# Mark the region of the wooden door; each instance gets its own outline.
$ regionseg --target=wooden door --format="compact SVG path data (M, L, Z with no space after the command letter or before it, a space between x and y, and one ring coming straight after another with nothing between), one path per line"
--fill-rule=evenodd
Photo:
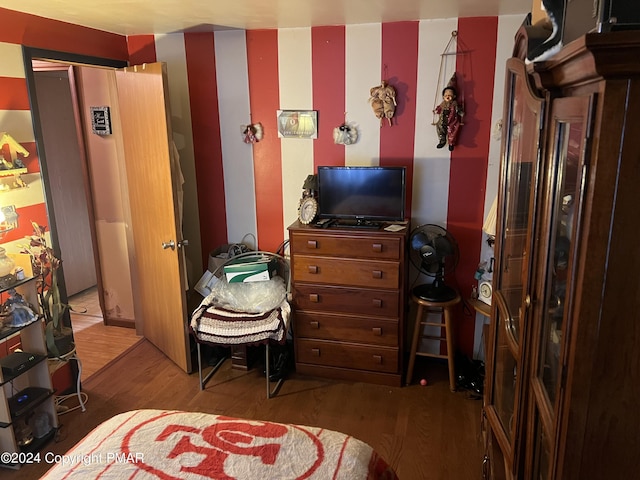
M181 230L181 187L178 166L173 149L168 96L166 88L166 67L158 62L116 71L116 78L123 142L135 254L134 290L142 317L143 335L186 372L191 372L185 287L186 283L182 248L183 242Z
M535 473L534 478L539 479L566 478L555 471L560 459L553 459L560 443L556 436L562 431L563 415L569 418L571 412L565 411L563 396L567 390L568 367L572 340L570 336L578 317L573 313L575 292L578 287L574 284L580 264L577 254L586 185L587 159L584 152L589 152L592 135L593 98L587 95L555 99L552 105L548 140L546 187L544 191L541 243L549 246L538 251L537 264L541 266L536 294L534 298L535 319L532 350L532 369L530 377L531 413L528 443L533 446L529 452L532 464L529 468Z

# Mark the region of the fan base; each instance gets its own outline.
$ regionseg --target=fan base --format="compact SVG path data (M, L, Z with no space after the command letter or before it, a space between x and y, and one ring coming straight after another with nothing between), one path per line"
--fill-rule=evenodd
M457 296L457 292L452 288L445 285L434 286L433 284L423 284L415 287L412 292L415 296L427 301L436 302L444 302L452 300Z

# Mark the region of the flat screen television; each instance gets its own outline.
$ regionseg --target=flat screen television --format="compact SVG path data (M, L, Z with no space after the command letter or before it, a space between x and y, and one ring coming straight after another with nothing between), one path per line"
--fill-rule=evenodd
M374 167L354 166L349 167L321 166L318 169L318 190L319 218L324 219L333 219L345 224L351 223L362 224L404 220L405 216L406 168L387 166Z

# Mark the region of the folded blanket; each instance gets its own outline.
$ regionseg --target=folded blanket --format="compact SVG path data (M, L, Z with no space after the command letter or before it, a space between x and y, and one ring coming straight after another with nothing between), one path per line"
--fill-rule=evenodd
M286 333L288 329L291 310L289 303L284 299L278 308L262 313L250 313L234 311L203 301L193 314L190 323L190 329L198 341L208 343L225 345L254 344L265 343L272 340L282 343L286 340Z

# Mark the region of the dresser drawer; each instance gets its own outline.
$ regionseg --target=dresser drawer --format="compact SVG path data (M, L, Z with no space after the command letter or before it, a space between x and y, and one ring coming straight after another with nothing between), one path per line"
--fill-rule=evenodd
M394 347L398 345L398 321L367 317L361 317L345 315L328 314L315 312L296 312L294 319L294 333L300 338L311 338L342 341L367 344L384 345Z
M398 348L368 346L320 340L314 340L298 338L296 342L296 361L302 363L365 370L379 372L396 373L398 369Z
M401 253L401 245L400 238L356 237L335 236L320 234L294 234L291 238L291 250L297 253L313 255L369 258L374 259L399 260Z
M296 282L301 281L339 285L357 286L394 289L399 287L399 266L397 262L339 258L320 257L297 255L293 262L293 274Z
M293 302L297 310L317 310L350 314L371 315L397 318L399 314L399 293L395 291L348 288L309 284L296 284L293 293Z

